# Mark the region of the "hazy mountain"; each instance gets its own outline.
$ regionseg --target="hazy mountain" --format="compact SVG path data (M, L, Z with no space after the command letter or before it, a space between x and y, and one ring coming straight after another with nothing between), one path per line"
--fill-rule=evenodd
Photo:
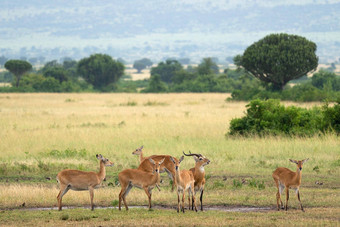
M33 0L2 0L0 11L0 55L35 57L43 55L50 59L58 59L65 56L69 56L78 59L95 52L103 52L117 57L121 57L131 61L143 57L148 57L156 61L168 57L188 57L195 60L210 56L218 57L222 62L228 56L233 56L242 52L249 45L268 34L284 32L301 35L317 43L320 60L334 61L340 57L340 1L307 1L221 0L131 0L121 1L103 0L99 1L87 0L61 0L55 1Z

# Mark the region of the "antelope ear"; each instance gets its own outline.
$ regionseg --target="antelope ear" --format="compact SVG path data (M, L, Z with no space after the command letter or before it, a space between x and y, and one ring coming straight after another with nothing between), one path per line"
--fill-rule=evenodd
M143 149L143 145L139 148L142 149Z
M155 163L153 159L151 158L149 158L149 161L153 164L155 165Z
M304 160L302 160L302 164L303 164L309 160L309 158L308 158Z
M171 161L175 164L176 164L176 161L172 158L174 157L170 156Z
M101 159L101 155L97 154L96 153L96 157L99 161Z
M164 162L165 158L164 158L159 162L159 166L160 165Z
M195 156L193 156L193 157L196 163L197 162L199 161L199 158Z
M184 159L184 156L181 156L180 160L179 161L180 164Z
M290 161L296 164L297 164L299 163L295 160L289 159Z

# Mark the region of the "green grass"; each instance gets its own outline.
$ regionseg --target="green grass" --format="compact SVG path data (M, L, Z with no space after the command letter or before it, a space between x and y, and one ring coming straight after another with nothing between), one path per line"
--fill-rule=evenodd
M152 212L147 209L131 209L128 211L119 211L116 209L99 209L92 212L90 210L82 209L65 210L61 212L53 210L40 211L12 210L0 211L0 222L2 226L24 225L27 226L64 226L62 225L103 226L111 225L118 226L157 226L161 225L180 226L285 226L335 226L340 224L338 219L333 217L339 217L340 213L340 208L319 208L315 209L310 209L304 213L295 210L276 212L271 211L267 212L246 212L248 213L236 212L211 211L194 213L192 210L185 213L178 213L174 210L153 209Z

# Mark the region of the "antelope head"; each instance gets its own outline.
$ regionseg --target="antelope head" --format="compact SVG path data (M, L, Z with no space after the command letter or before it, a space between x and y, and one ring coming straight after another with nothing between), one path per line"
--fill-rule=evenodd
M98 160L101 160L99 161L103 162L104 166L112 166L115 164L108 159L103 157L101 154L97 154L96 156Z
M296 164L297 164L297 168L300 170L298 171L302 171L303 164L309 160L309 158L302 160L299 161L290 159L289 158L290 161Z
M134 155L140 155L143 151L142 152L143 146L141 146L141 147L136 149L136 150L131 153Z
M209 164L210 162L211 161L204 156L200 154L191 153L189 150L189 154L185 154L183 150L183 154L186 156L193 156L196 163L200 165L200 166L204 166Z
M164 158L160 161L159 162L155 162L152 158L149 158L149 161L153 164L154 168L154 171L153 172L159 173L159 170L162 163L164 162L165 158Z
M184 156L180 156L182 157L177 161L171 156L170 157L171 161L175 164L175 170L178 171L179 169L180 163L184 160Z

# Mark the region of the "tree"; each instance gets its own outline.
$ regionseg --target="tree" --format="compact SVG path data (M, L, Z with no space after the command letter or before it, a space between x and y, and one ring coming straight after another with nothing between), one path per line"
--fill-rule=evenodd
M166 62L161 62L156 66L158 67L153 67L151 70L151 76L155 75L156 74L160 75L161 80L167 83L171 83L173 78L177 72L183 69L183 67L178 61L174 60L166 60Z
M36 57L31 57L33 58L29 58L28 60L31 64L35 65L38 61L38 58Z
M337 91L339 91L340 89L340 77L337 76L334 72L330 72L325 70L320 70L320 71L314 74L313 74L311 83L312 83L313 86L318 88L321 89L326 88L324 87L330 86L332 90Z
M0 56L0 67L1 67L6 63L8 59L4 56Z
M5 63L5 68L9 71L15 76L16 80L15 86L18 87L19 87L19 83L22 76L24 74L30 70L32 69L32 65L29 62L20 60L10 60Z
M177 60L179 61L178 62L183 65L187 65L190 64L190 58L181 58Z
M79 75L80 75L89 83L93 85L95 89L102 89L106 86L112 83L116 83L120 77L124 74L124 65L119 62L115 60L110 56L105 54L94 54L87 58L84 58L79 61L77 70Z
M152 66L153 62L149 59L148 58L144 58L140 60L139 61L144 64L148 67Z
M64 68L60 67L51 67L49 68L42 74L46 77L51 77L55 79L61 83L68 80L68 77L67 72Z
M161 79L160 75L156 74L151 76L149 84L147 88L142 91L147 93L149 92L152 93L160 93L165 92L167 91L167 87L165 83L161 81Z
M219 73L219 69L217 65L213 60L212 58L204 58L201 64L199 64L197 68L198 74L202 75L217 74Z
M119 62L123 64L124 65L128 64L127 63L123 58L120 57L116 60Z
M138 60L139 61L135 61L133 65L133 68L137 69L137 73L141 73L142 70L146 68L146 65L142 62Z
M273 84L273 90L282 90L285 85L291 80L299 78L305 75L309 72L316 69L318 64L318 58L315 53L317 48L315 43L306 39L306 38L299 36L282 33L280 34L272 34L265 37L257 42L254 43L246 49L242 56L240 55L235 57L234 62L238 67L242 66L254 76L262 81Z

